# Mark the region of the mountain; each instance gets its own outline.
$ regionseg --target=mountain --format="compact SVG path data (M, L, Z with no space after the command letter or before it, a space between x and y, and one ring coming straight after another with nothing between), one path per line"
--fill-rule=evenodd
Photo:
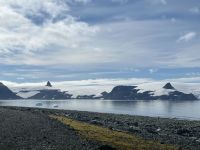
M175 88L170 84L172 83L168 83L164 86L162 87L165 89L170 89L174 90Z
M39 93L36 94L28 98L29 99L37 99L52 100L58 100L67 99L71 99L72 95L70 94L65 93L67 92L61 92L60 90L52 89L48 89L44 90L40 90Z
M166 100L197 100L197 96L196 98L192 93L188 94L178 91L173 91L175 92L171 92L167 95L165 95L157 96L157 99Z
M103 98L106 99L122 100L136 99L137 97L137 92L140 91L136 89L135 90L136 86L118 86L114 87L110 93L104 94Z
M172 84L168 82L168 83L163 86L164 89L170 89L174 90L175 88L171 85Z
M48 87L52 87L52 85L49 80L46 85Z
M137 84L133 84L125 81L125 85L117 85L121 83L116 80L109 80L109 82L106 80L90 80L88 81L74 81L54 82L53 85L50 81L41 83L22 84L18 84L13 86L13 84L8 87L21 98L28 99L50 99L54 100L59 99L100 99L123 100L155 100L159 99L168 100L193 100L200 99L200 84L192 83L179 83L175 82L171 83L161 82L149 82Z
M6 86L4 84L0 82L0 99L3 100L10 100L15 99L19 99L22 98L18 96L13 92Z
M163 94L159 95L155 95L154 91L146 91L140 92L140 89L136 86L118 86L114 87L110 93L105 93L107 92L102 93L102 98L106 99L117 100L155 100L159 99L164 100L197 100L197 97L191 93L189 93L189 94L178 91L170 84L172 83L168 83L162 88L164 89Z
M36 90L39 92L34 95L27 98L30 99L35 99L54 100L70 99L71 99L72 95L67 93L68 92L63 91L63 92L59 89L54 89L51 83L50 82L49 80L46 85L47 88L46 88L40 90Z

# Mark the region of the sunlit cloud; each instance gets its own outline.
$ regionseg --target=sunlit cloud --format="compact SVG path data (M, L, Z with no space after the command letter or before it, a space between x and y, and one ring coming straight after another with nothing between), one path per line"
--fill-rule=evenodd
M190 32L183 35L184 36L179 37L178 42L184 41L187 42L191 40L196 37L197 34L194 32Z
M143 0L139 1L133 0L104 0L100 1L90 0L12 0L0 0L0 67L2 75L1 79L24 80L32 80L31 76L38 80L43 80L49 77L57 77L58 80L72 79L72 77L81 78L123 77L138 76L148 76L155 77L158 73L157 69L148 69L151 68L158 68L159 74L161 68L174 69L172 68L181 69L200 68L200 59L199 55L200 41L199 32L200 34L199 23L199 7L198 2L189 2L185 0L171 1L173 0ZM25 69L27 70L20 73L17 69ZM194 72L194 70L189 71Z

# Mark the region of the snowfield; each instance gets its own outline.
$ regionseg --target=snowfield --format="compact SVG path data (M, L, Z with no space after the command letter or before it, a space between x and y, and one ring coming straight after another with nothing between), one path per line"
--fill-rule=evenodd
M161 82L153 82L141 84L135 85L139 87L136 88L139 89L139 92L152 91L152 94L155 96L166 95L170 94L168 93L176 90L187 94L193 93L191 94L194 94L199 100L200 98L200 83L185 83L175 82L171 82L172 86L176 89L175 90L171 89L164 89L163 86L167 83L163 81Z
M100 96L102 92L106 91L109 92L113 89L113 87L120 85L130 85L137 86L138 92L152 91L152 94L156 96L164 95L168 95L170 92L175 90L171 89L164 89L163 87L168 81L154 81L150 79L142 79L132 78L130 79L102 79L90 80L70 81L56 82L52 82L50 83L54 86L53 87L49 87L45 86L47 82L33 83L16 83L4 81L1 81L10 88L13 92L17 93L17 95L21 97L26 98L30 97L40 92L40 90L51 90L51 89L64 91L69 94L73 94L73 98L75 98L79 95L93 95ZM190 83L174 82L170 82L175 89L181 92L183 92L187 94L191 93L195 95L199 100L200 98L200 83Z

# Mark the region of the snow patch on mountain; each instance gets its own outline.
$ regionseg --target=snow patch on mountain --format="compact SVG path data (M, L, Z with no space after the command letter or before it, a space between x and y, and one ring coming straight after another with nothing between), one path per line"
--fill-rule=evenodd
M175 91L175 90L188 94L192 93L193 94L198 98L200 99L200 83L186 83L174 82L170 82L171 84L175 89L167 89L163 88L165 84L169 82L165 80L161 81L156 81L149 79L144 79L133 78L129 79L99 79L93 80L69 81L55 82L51 82L52 86L53 87L45 86L47 82L33 83L20 83L22 84L12 82L2 81L4 83L14 92L19 96L25 98L31 97L40 92L40 90L60 90L69 94L73 94L72 98L76 98L79 95L90 95L101 96L101 93L105 91L109 92L116 86L120 85L124 85L137 86L136 89L138 89L140 93L147 91L152 91L153 96L167 95L171 92Z
M23 98L28 98L33 96L39 93L40 93L41 90L48 90L55 89L57 88L46 86L45 85L45 81L43 84L43 82L41 83L32 83L16 84L8 84L8 87L15 93L19 96Z
M138 84L136 89L138 89L140 93L147 91L152 91L152 94L155 96L165 95L169 95L169 93L177 90L178 91L188 94L192 93L193 94L199 99L200 99L200 83L183 83L175 82L171 82L172 86L176 89L166 89L162 87L167 83L163 81L164 82L155 82L140 84Z
M17 95L21 97L26 99L27 98L31 97L41 92L38 91L20 91L16 93Z

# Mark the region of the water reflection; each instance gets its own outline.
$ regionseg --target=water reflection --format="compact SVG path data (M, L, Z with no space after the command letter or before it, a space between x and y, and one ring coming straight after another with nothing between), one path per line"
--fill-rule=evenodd
M54 109L79 110L84 111L102 112L109 113L125 114L136 115L151 116L172 117L190 119L196 119L200 120L200 101L176 101L158 100L144 101L140 100L136 101L127 101L95 100L56 100L42 100L9 100L6 101L0 101L0 105L3 106L12 106L33 107L47 108Z

